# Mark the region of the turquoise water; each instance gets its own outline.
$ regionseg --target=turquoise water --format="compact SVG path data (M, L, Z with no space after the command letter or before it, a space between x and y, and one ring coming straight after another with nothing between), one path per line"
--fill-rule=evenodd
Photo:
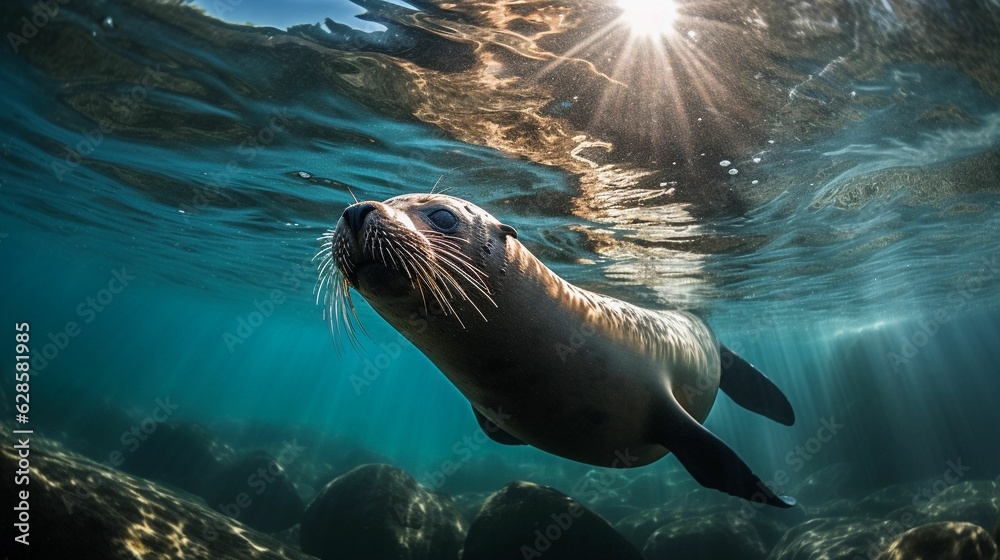
M956 460L970 467L960 482L995 480L1000 471L995 445L1000 389L1000 197L1000 44L996 3L901 2L799 7L797 12L687 3L657 50L621 28L614 4L572 7L537 1L516 10L502 2L459 5L366 3L375 24L360 29L350 6L334 3L323 27L309 11L279 19L252 2L204 15L191 6L125 1L63 5L51 17L34 3L8 2L0 12L7 39L0 61L3 96L0 172L0 306L5 324L29 322L32 335L30 428L98 461L129 447L116 437L168 399L177 406L168 421L201 426L238 452L262 447L274 454L284 441L337 442L323 466L296 461L285 467L306 505L324 483L356 464L385 461L450 494L494 491L513 479L545 484L584 502L630 538L621 521L697 489L673 457L614 477L651 473L685 489L657 488L647 504L620 498L619 485L595 497L580 491L579 480L600 471L531 449L483 442L468 403L434 366L362 302L357 312L369 335L365 353L338 352L314 293L317 240L352 202L436 189L472 201L517 228L524 243L546 264L575 284L652 308L691 310L704 317L724 342L766 372L791 399L799 420L792 429L776 425L720 397L706 424L761 475L799 498L803 517L782 527L849 511L842 505L896 484L929 489ZM13 421L14 331L4 347L3 421ZM989 507L932 520L974 521L996 514L1000 493ZM460 475L439 476L445 462L458 463ZM21 17L46 22L26 34ZM558 17L565 27L537 36ZM40 533L59 517L36 521ZM764 551L783 559L776 541Z

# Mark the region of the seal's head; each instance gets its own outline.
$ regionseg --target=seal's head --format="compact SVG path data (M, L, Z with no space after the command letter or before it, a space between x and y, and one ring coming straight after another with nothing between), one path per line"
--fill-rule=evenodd
M349 289L354 288L387 320L402 319L421 308L426 312L433 307L454 318L464 328L458 307L467 307L483 318L483 305L495 305L490 296L489 280L503 265L503 247L507 236L517 237L513 227L502 224L486 211L464 200L440 194L412 194L395 197L383 202L368 201L356 203L345 210L335 227L320 237L318 297L322 295L332 326L345 325L350 336L353 310Z

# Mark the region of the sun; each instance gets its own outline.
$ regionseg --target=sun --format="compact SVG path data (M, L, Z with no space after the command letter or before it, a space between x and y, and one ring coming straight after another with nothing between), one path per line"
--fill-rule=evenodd
M618 4L624 13L618 19L629 27L634 35L654 38L660 36L665 36L675 32L674 25L677 15L677 4L672 0L618 0Z

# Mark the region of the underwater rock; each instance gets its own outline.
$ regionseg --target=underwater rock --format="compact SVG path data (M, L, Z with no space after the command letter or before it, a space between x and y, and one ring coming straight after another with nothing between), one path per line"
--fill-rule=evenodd
M271 534L270 536L296 549L301 549L300 540L301 525L297 524L289 528L279 532Z
M29 544L33 558L99 558L103 560L133 560L137 558L191 558L221 560L310 560L308 556L270 537L258 533L200 504L197 498L103 466L64 448L54 441L31 436L30 447L30 485L13 486L14 477L4 477L0 483L0 502L16 505L15 491L29 490ZM12 446L5 446L0 455L0 470L6 473L15 472L18 459ZM15 528L12 523L3 523L0 534L5 542L13 542Z
M813 503L813 505L802 505L806 517L810 519L830 517L878 517L875 515L871 515L859 510L861 504L855 499L840 498L825 502Z
M998 515L994 529L994 533L993 534L995 543L1000 544L1000 515Z
M400 560L437 560L458 559L465 534L465 524L456 505L446 496L429 492L404 471L391 465L374 464L360 466L328 483L308 506L302 518L300 540L303 551L325 560L343 560L381 558Z
M39 416L46 433L63 442L70 449L108 466L121 466L121 461L127 462L133 448L131 442L139 442L130 431L134 428L142 430L144 416L148 414L148 410L132 413L123 409L119 403L106 396L100 397L78 392L67 395L53 395L42 407L42 412Z
M643 547L650 537L657 529L683 519L693 517L701 517L725 511L736 512L740 505L738 500L720 493L699 489L693 491L688 495L677 498L655 508L650 508L625 518L615 524L616 529L628 540L639 548Z
M770 550L782 537L790 526L800 523L804 520L804 510L800 507L785 509L766 507L756 507L748 502L710 490L698 489L670 501L659 507L647 509L639 513L626 517L614 525L631 543L640 548L646 547L653 533L664 527L670 527L689 519L715 517L734 526L741 526L743 521L749 522L754 527L761 539L765 550Z
M809 560L871 558L883 550L900 531L899 525L888 521L871 518L840 517L813 519L790 529L773 548L766 560Z
M307 503L320 492L325 485L333 479L361 465L388 463L389 458L366 447L353 439L314 432L312 429L298 428L277 433L265 443L258 443L256 447L266 449L278 457L290 443L296 445L299 449L294 468L287 473ZM250 441L244 437L242 441Z
M468 492L455 495L452 498L461 512L466 519L474 519L478 514L482 506L493 492Z
M669 501L701 487L685 472L670 470L637 473L626 469L592 469L579 478L572 486L570 494L583 502L586 506L614 524L627 517L638 514L645 510L661 506Z
M731 560L763 560L767 554L767 550L755 526L745 519L724 514L715 515L681 520L659 528L651 535L642 552L646 560L694 560L704 558L725 558Z
M152 432L142 438L134 438L133 446L120 468L129 473L173 486L203 496L210 490L208 482L216 472L235 461L234 451L221 442L205 429L194 424L157 424Z
M472 523L465 544L462 560L508 560L514 558L543 558L547 560L593 560L642 559L640 552L603 519L572 498L550 488L527 482L513 482L492 495L483 506L479 514Z
M875 560L918 560L923 559L946 560L997 560L997 547L983 527L969 523L955 522L943 522L920 526L903 533L884 551Z
M1000 489L993 481L970 481L958 482L939 491L939 486L946 486L942 478L932 483L924 485L913 500L913 505L893 512L889 516L894 519L899 518L912 511L915 521L908 528L918 525L949 521L974 523L988 531L1000 510Z
M627 517L615 524L616 528L631 542L640 548L645 545L652 533L663 526L691 518L722 514L747 520L754 524L763 535L778 531L777 535L771 542L775 541L783 535L787 527L802 522L804 513L801 507L782 509L753 505L746 501L714 491L701 488L690 491L657 507L645 509L639 513ZM777 522L780 528L772 527Z
M889 486L874 492L860 501L856 506L854 514L876 517L888 516L894 511L911 506L918 495L918 490L911 485L896 485Z
M267 533L274 533L288 529L300 522L305 506L295 487L290 481L283 467L284 461L275 459L265 452L259 452L246 457L232 465L222 468L216 475L211 486L204 496L209 505L218 511L236 519L254 529Z
M810 475L793 489L791 494L803 504L822 503L827 502L835 498L848 498L854 495L860 486L858 482L864 475L856 464L848 463L836 463L820 469Z

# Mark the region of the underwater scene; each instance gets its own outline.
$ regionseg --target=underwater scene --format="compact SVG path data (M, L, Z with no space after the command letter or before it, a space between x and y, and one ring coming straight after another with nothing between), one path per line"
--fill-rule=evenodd
M0 264L0 383L2 558L78 559L671 560L997 559L1000 517L1000 4L995 0L294 0L5 0L0 9Z

